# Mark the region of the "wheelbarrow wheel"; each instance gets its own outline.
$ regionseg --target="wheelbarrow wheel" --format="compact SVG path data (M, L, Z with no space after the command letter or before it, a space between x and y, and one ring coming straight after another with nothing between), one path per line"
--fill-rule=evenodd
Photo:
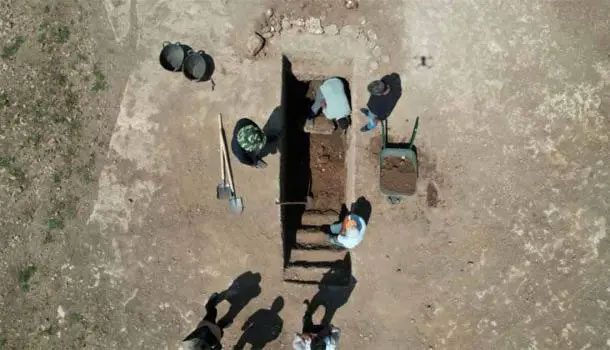
M395 204L399 204L401 201L401 197L395 196L387 196L387 199L389 203L394 205Z

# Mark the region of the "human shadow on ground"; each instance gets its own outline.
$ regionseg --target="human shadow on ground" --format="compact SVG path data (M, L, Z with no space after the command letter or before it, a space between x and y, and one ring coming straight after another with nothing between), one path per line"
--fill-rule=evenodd
M362 217L366 224L368 225L372 211L372 207L371 204L365 197L361 196L355 202L351 204L351 210L348 210L347 204L342 204L341 210L338 217L338 221L332 222L335 223L342 222L348 214L354 214ZM329 232L330 227L330 223L325 225L321 225L321 227L324 232Z
M269 309L259 309L249 317L242 327L242 331L244 332L233 349L240 350L245 348L246 344L250 344L253 350L263 349L268 343L276 339L281 333L283 326L283 321L279 314L284 305L284 299L279 295L274 301Z
M313 314L306 310L302 320L302 331L301 336L306 336L310 339L311 343L311 349L326 349L325 338L331 335L332 330L334 326L330 325L314 324L313 319Z
M352 276L349 277L349 283L342 285L337 285L332 283L328 283L325 279L333 279L337 277L327 274L322 279L318 286L319 290L318 291L311 300L306 300L305 303L307 305L306 314L313 315L320 306L323 306L325 311L322 319L320 325L324 327L331 325L331 322L337 310L341 307L346 304L357 282L357 280Z
M263 128L262 128L267 138L267 143L264 148L260 152L260 156L264 157L270 154L275 154L279 151L280 140L282 136L283 128L284 127L283 112L282 106L278 106L273 110Z
M218 321L218 325L222 328L228 327L239 313L250 301L258 296L261 292L260 281L261 283L261 277L260 273L254 273L250 271L247 271L236 278L226 290L220 293L219 292L221 300L225 300L230 303L230 307L226 314Z

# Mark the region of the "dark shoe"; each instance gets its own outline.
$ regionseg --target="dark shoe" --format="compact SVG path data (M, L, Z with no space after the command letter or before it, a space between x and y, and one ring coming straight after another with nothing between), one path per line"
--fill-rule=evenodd
M267 163L262 160L258 160L255 166L255 167L259 169L263 169L267 167Z
M369 128L368 124L364 125L363 127L361 127L360 131L363 132L367 132L371 130L373 130Z

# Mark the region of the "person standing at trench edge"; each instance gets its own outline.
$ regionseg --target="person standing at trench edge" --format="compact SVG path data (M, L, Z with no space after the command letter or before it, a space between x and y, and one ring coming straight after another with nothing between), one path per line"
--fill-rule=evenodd
M350 214L345 217L343 221L330 225L328 230L325 230L329 237L329 241L334 245L340 248L352 249L358 245L363 240L366 229L366 223L364 219L358 215L354 214Z
M268 165L262 159L262 152L268 141L267 137L257 124L248 118L242 118L236 123L231 144L231 148L233 153L242 164L258 168L264 168Z
M389 117L401 96L402 90L400 77L396 72L381 78L381 80L375 80L368 85L367 89L371 95L367 104L367 108L361 108L360 110L368 119L368 123L363 126L360 130L366 132L375 129L379 121L384 121Z

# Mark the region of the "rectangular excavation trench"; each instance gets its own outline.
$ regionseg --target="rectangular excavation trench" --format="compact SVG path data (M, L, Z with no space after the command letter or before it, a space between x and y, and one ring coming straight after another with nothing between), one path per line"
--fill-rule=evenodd
M330 224L338 219L346 198L346 180L347 176L346 159L347 144L344 132L337 130L331 135L307 133L303 131L307 115L314 100L316 89L327 76L312 74L294 75L291 62L284 56L282 75L282 108L284 120L284 134L280 146L281 154L280 177L280 202L303 202L309 196L313 197L312 205L308 208L303 205L281 205L282 234L285 269L301 256L307 256L306 261L299 261L298 265L304 270L329 268L324 277L329 284L343 284L351 275L351 266L347 252L342 253L334 248L297 249L297 232L303 232L304 227L313 231L311 218L313 213L315 225ZM349 81L340 76L344 82L349 100ZM332 260L333 256L341 260L325 262L322 256ZM291 277L285 277L289 282Z

